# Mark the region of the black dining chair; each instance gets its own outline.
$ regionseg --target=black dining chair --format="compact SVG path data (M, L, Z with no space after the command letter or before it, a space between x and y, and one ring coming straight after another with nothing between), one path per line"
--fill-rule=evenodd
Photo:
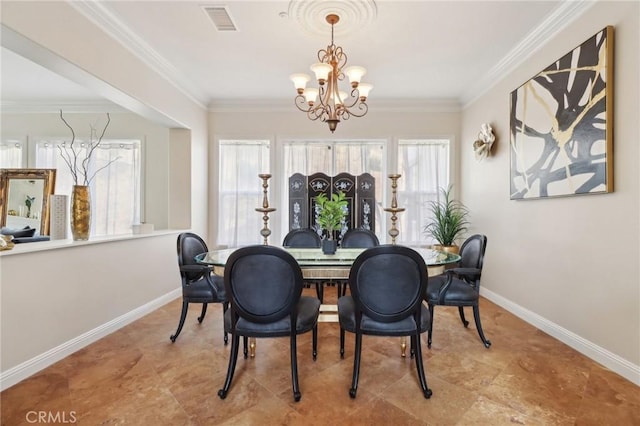
M349 393L355 399L358 385L363 335L384 336L410 336L412 345L416 347L415 359L419 381L425 398L431 398L432 392L427 386L420 342L421 334L429 329L430 316L427 308L422 302L427 283L427 270L425 262L421 255L411 248L397 245L381 245L366 250L357 257L350 271L349 280L350 295L343 296L338 299L338 311L340 327L340 355L344 358L344 332L348 331L355 334L355 350L352 383Z
M309 228L301 228L292 230L284 237L282 245L283 247L298 248L320 248L322 241L317 232ZM304 283L309 286L315 286L318 299L322 302L323 298L324 280L306 279L305 278Z
M226 262L224 280L226 292L230 300L230 309L224 314L225 331L233 335L227 375L223 388L218 391L219 398L225 399L229 390L236 366L240 336L259 338L279 337L290 336L290 358L294 400L299 401L301 397L298 381L296 335L312 331L312 349L314 362L317 356L317 329L320 301L315 297L302 296L303 284L302 272L295 258L283 249L274 246L256 245L241 248L232 253Z
M183 299L181 314L178 327L175 333L169 337L171 341L175 342L183 327L187 314L189 303L202 303L201 314L197 319L200 324L205 317L208 303L222 303L224 313L228 310L228 302L225 292L223 278L214 274L209 266L200 264L195 261L195 256L208 251L206 244L200 236L190 232L180 233L177 239L177 250L179 270L181 278ZM225 330L224 335L224 344L228 344L228 336Z
M360 228L351 228L343 236L340 245L343 248L371 248L380 245L378 237L371 230ZM345 295L348 281L337 281L338 289L338 297Z
M459 315L465 328L470 323L465 319L464 306L472 306L477 331L485 347L489 348L492 344L484 335L481 323L479 309L479 300L480 282L487 242L487 236L476 234L465 240L460 249L461 258L457 267L446 270L445 273L429 279L425 298L428 304L431 315L431 320L428 335L427 346L431 348L434 309L435 305L450 306L458 306Z

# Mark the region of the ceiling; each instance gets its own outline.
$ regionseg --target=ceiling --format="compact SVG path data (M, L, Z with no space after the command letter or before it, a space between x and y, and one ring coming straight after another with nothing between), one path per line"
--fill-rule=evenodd
M295 91L288 75L297 72L310 73L309 66L317 60L317 51L330 43L331 27L323 20L328 12L338 11L342 20L335 26L335 44L343 48L348 57L348 65L361 65L368 69L363 80L374 85L369 103L388 101L454 101L465 104L497 82L500 75L524 60L555 32L575 17L578 2L560 1L442 1L334 0L250 1L233 0L213 3L225 8L238 31L219 31L205 12L201 1L126 1L72 2L73 6L96 23L194 100L205 107L212 108L229 103L293 102ZM66 100L88 101L97 97L91 92L42 68L3 48L2 53L2 101L49 100L62 97Z

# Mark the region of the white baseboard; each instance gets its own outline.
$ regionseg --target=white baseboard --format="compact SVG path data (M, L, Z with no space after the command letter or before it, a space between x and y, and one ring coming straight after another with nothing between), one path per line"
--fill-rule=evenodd
M496 304L532 325L571 347L586 356L622 376L640 387L640 366L636 365L564 328L533 312L485 288L481 288L481 295L492 302Z
M6 389L53 364L92 343L108 335L181 296L182 292L181 288L178 288L133 310L118 317L100 326L70 340L14 367L0 373L0 392Z

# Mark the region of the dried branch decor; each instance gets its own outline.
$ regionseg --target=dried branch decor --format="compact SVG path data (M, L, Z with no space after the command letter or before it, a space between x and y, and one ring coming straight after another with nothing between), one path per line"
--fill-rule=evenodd
M74 185L83 185L88 186L95 177L98 172L106 168L121 157L117 157L107 163L107 164L90 174L89 165L92 156L94 152L100 145L107 129L110 123L110 116L107 112L107 121L99 137L97 137L97 129L92 125L90 125L91 131L91 135L88 144L75 142L76 136L74 130L64 118L62 110L60 110L60 118L70 130L72 135L71 143L67 144L57 145L61 156L69 168L73 178Z

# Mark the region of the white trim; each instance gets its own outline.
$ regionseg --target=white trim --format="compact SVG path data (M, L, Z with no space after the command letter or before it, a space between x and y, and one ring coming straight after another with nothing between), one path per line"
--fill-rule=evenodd
M582 354L610 369L640 387L640 367L621 357L597 345L537 314L483 287L480 292L482 296L515 315L519 318L566 344Z
M181 296L182 289L178 288L108 322L45 352L18 365L0 373L0 392L4 390L59 361L75 352L104 337L137 320Z
M206 100L198 97L197 93L201 93L198 88L193 86L190 79L162 56L143 39L121 20L119 16L108 9L105 5L95 1L84 0L68 2L71 6L131 52L139 59L164 78L183 94L200 107L206 109Z
M535 28L502 59L497 64L465 91L460 100L464 110L498 83L528 59L533 54L547 44L550 40L594 5L597 1L585 0L575 0L573 1L564 1L554 10L549 14L542 24Z

